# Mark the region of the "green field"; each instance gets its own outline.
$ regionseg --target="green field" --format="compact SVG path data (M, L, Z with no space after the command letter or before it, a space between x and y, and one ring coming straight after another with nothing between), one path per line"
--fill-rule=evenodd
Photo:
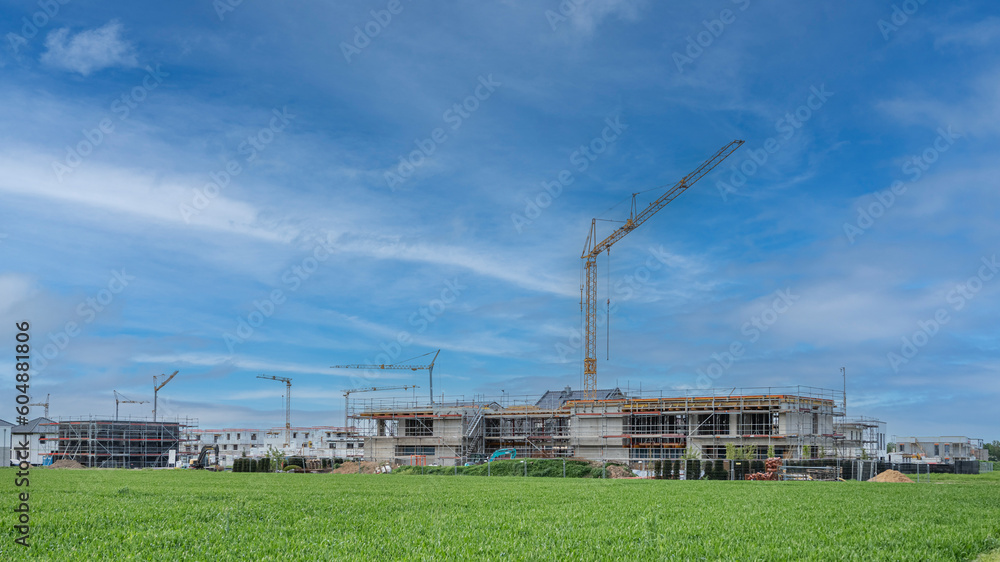
M216 473L184 470L33 470L31 482L32 546L28 550L13 544L14 469L1 469L0 484L6 534L0 547L1 560L411 560L449 559L606 560L611 559L842 560L968 560L1000 547L1000 473L978 476L937 478L931 484L675 481L450 476Z

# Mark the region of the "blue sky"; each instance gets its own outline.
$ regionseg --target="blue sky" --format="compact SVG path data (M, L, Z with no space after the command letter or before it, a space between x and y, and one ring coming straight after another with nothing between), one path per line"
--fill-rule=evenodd
M683 4L617 0L454 2L377 1L264 6L223 0L164 4L53 2L0 2L0 170L0 297L1 335L13 351L14 321L30 320L36 356L35 400L50 392L53 416L111 415L114 389L135 400L152 400L152 375L181 371L161 393L160 415L197 417L203 427L283 424L282 386L255 378L259 373L293 378L293 425L341 424L341 388L415 384L427 395L425 372L364 373L329 369L334 364L402 361L440 348L433 390L448 397L526 395L582 383L580 255L592 218L623 220L633 191L643 206L733 138L747 141L730 159L601 257L599 300L612 299L610 342L603 324L599 336L598 385L661 390L799 385L841 388L840 367L847 368L849 413L886 419L890 434L949 434L995 439L1000 382L997 355L1000 148L1000 19L992 2L868 2L842 6L727 0ZM122 405L122 415L149 415L147 405ZM13 396L6 392L2 418L13 418ZM602 220L602 236L616 226Z

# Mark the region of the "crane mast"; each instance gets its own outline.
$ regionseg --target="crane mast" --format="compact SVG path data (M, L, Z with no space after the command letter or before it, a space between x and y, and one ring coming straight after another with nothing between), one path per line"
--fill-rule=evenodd
M258 375L257 378L275 380L286 384L285 404L286 408L285 441L283 447L286 448L290 446L290 399L292 378L280 377L269 375Z
M596 328L597 310L597 258L603 251L610 251L611 246L643 223L708 173L745 142L742 140L734 140L722 148L697 168L678 181L657 199L636 214L635 205L635 192L629 219L606 238L598 243L596 224L596 219L592 220L591 228L581 258L585 260L585 286L581 288L583 292L582 299L585 303L585 348L584 371L584 393L586 399L595 399L597 387L597 361L596 357L597 339Z

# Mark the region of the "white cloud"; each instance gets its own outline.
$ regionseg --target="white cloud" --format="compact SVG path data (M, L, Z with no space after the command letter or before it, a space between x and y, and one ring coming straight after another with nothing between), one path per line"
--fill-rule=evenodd
M68 28L63 28L50 32L45 41L47 51L41 55L41 62L50 66L79 73L85 77L93 72L112 67L134 67L139 65L133 46L121 37L122 26L118 21L112 20L103 26L95 29L83 31L75 35L71 35Z
M565 3L576 7L568 14L568 18L576 31L586 35L591 35L599 24L605 19L612 16L631 21L637 19L639 3L635 0L571 0Z
M935 40L935 47L941 47L945 45L966 45L976 47L984 47L1000 38L1000 18L991 17L967 26L942 28Z
M0 315L4 315L9 311L17 304L29 298L33 290L32 283L27 276L15 274L5 274L0 276Z
M98 208L183 227L192 226L250 236L271 241L287 242L297 234L284 228L263 225L258 208L250 204L219 195L201 212L186 217L181 210L182 204L192 207L195 189L203 187L195 178L161 179L150 173L141 173L93 162L76 170L70 178L58 181L54 173L44 173L52 166L40 154L19 152L0 157L0 167L6 171L0 182L0 191L64 201L92 208Z

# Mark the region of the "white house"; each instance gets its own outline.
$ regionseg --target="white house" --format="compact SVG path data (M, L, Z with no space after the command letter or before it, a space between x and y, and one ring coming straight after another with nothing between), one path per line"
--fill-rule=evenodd
M896 444L896 450L888 456L892 462L921 462L939 464L950 464L956 461L979 460L979 450L983 448L981 439L977 439L961 436L932 436L928 437L893 437Z
M11 442L12 437L11 430L15 425L0 419L0 458L11 459Z
M15 458L16 454L14 448L23 441L27 440L29 449L29 463L33 465L42 465L47 457L57 450L58 444L58 426L56 422L44 417L38 417L23 425L17 425L10 428L11 437L9 442L11 447L9 457L12 464L18 464L19 460Z
M197 455L205 445L217 445L224 464L229 465L237 458L244 456L258 458L266 456L271 449L281 450L286 456L299 456L321 458L350 458L363 457L363 441L354 430L346 428L327 426L295 427L288 429L288 446L286 446L286 429L282 427L266 429L240 428L208 429L191 429L182 434L181 455L190 456Z

